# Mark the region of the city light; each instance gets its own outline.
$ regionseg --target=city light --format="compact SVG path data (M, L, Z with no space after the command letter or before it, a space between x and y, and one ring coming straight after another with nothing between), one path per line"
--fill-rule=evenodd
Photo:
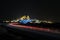
M11 21L2 21L7 23Z
M5 22L18 22L22 23L20 22L24 23L24 24L29 22L30 23L51 23L49 24L54 23L52 21L40 20L39 20L35 18L36 19L31 19L30 16L27 15L26 17L25 15L23 16L18 19L9 21L8 20L6 21L2 21Z

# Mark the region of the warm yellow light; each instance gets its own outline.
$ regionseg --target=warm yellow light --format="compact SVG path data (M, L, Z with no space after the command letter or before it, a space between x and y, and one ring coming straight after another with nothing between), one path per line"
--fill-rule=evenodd
M48 23L52 23L54 22L48 21Z
M42 22L48 23L48 21L44 21Z
M8 22L10 21L6 21L4 22Z
M22 20L26 18L26 16L22 16L20 19Z
M14 20L10 21L13 22L14 22Z
M27 19L30 19L29 15L28 17L27 15Z

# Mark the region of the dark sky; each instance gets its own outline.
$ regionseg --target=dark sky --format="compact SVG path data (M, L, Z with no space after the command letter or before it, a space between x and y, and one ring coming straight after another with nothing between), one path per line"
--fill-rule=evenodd
M29 0L31 1L27 0L22 0L18 1L16 0L12 1L8 1L4 0L6 1L2 1L1 5L2 3L2 13L0 14L0 18L3 17L1 18L7 19L7 18L11 19L18 18L23 15L29 15L33 18L37 18L43 20L52 20L58 22L60 22L60 5L58 1L54 1L42 0L36 1L38 0Z

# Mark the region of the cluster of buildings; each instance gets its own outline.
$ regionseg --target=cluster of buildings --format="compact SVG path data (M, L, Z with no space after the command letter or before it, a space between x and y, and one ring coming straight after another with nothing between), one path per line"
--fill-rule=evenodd
M41 20L35 19L31 19L30 16L24 16L26 15L22 16L21 18L15 20L7 21L2 21L5 22L18 22L23 20L25 22L36 23L43 23L41 22L46 23L54 23L51 21Z

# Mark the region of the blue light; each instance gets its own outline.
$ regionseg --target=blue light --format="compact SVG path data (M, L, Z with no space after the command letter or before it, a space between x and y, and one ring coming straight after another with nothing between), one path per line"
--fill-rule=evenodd
M28 24L26 23L33 21L31 20L20 20L19 22L24 24Z

